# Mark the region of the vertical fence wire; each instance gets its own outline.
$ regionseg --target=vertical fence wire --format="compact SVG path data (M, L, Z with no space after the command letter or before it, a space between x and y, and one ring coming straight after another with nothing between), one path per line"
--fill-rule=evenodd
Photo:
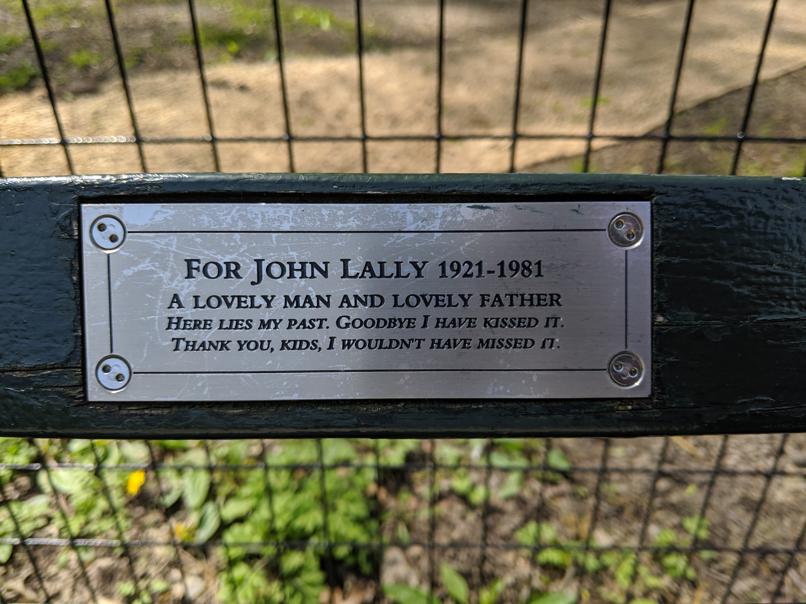
M784 584L788 575L793 568L797 551L802 551L806 545L806 519L804 519L799 534L794 543L792 548L787 555L787 560L782 570L779 575L770 600L774 604L778 601L782 594L784 588Z
M544 545L543 534L544 521L543 516L545 512L546 508L545 484L549 481L549 457L552 446L552 441L549 437L543 440L542 452L537 483L537 504L534 515L534 521L536 524L536 533L531 548L531 566L537 565L537 572L540 573L540 567L539 554Z
M361 147L362 169L363 174L368 172L368 160L367 139L366 116L365 75L364 72L364 44L363 23L362 0L355 0L356 53L357 66L358 72L358 92Z
M590 171L590 164L593 142L595 135L595 127L603 74L607 40L611 14L612 0L604 0L603 13L600 31L597 54L595 72L591 102L591 108L588 119L587 133L582 172L586 173Z
M489 520L492 508L491 501L491 484L493 467L492 460L492 454L494 446L494 439L487 439L484 452L484 476L483 480L484 496L481 514L481 529L479 565L477 571L477 575L478 579L477 583L479 590L487 583L487 575L486 570L488 550L489 528ZM480 593L476 593L477 599L481 598Z
M667 154L677 108L677 104L680 84L682 77L685 60L690 34L696 0L688 0L686 7L683 25L676 61L673 78L673 82L668 105L667 116L664 124L660 152L656 171L660 174L664 173L666 164Z
M204 457L206 466L206 471L209 472L211 482L209 487L212 491L212 495L210 499L216 511L217 516L221 519L222 513L221 505L216 495L216 483L213 479L216 474L216 467L208 441L204 440L201 443L201 447L204 453ZM229 582L236 604L240 604L241 600L239 587L232 568L232 554L230 545L226 539L221 541L221 546L224 553L225 571L225 580Z
M22 5L29 33L34 49L37 60L38 66L45 88L53 117L57 130L59 139L59 143L62 147L64 157L68 170L71 175L75 173L74 165L68 145L67 139L52 83L39 36L28 0L22 0Z
M515 87L513 99L512 121L511 132L511 140L509 152L509 167L508 171L513 174L516 170L517 150L517 146L519 135L519 126L521 103L521 97L523 82L524 59L526 40L528 25L528 14L529 0L520 0L520 11L518 37L518 45L516 66Z
M189 584L187 578L187 573L181 555L180 546L176 536L176 524L169 516L166 510L165 501L167 491L164 487L161 466L158 462L154 448L150 441L145 440L144 443L148 451L148 455L149 463L148 468L154 476L157 489L157 494L159 503L158 507L162 517L164 526L168 529L168 540L174 555L174 560L179 573L182 590L182 602L186 604L189 600Z
M778 4L778 0L771 0L770 8L767 17L760 47L756 60L752 81L749 90L745 108L742 119L732 160L730 172L731 175L736 175L738 170L740 160L744 141L747 134L760 77L773 25Z
M212 108L209 93L209 89L206 74L201 32L198 21L195 0L187 0L197 70L203 102L204 112L210 144L211 153L215 172L221 172L221 166L219 153L213 119Z
M288 171L292 173L296 171L289 99L285 65L283 33L282 28L282 14L280 9L279 0L272 0L272 13L274 29L275 49L279 80L279 84L283 114L283 120L286 144L288 167Z
M269 510L269 533L273 541L278 536L274 488L271 481L269 457L265 441L260 439L260 450L261 460L263 467L264 492L266 497ZM274 549L274 563L271 568L277 573L277 577L280 583L281 595L281 601L285 603L288 599L287 588L283 566L283 555L285 551L283 545L280 541Z
M428 529L427 538L427 573L428 589L427 591L429 603L435 597L436 589L435 547L436 529L436 514L435 512L438 494L437 493L438 485L436 461L435 457L436 441L431 438L428 442L427 460L426 464L427 472Z
M627 602L632 601L639 564L639 559L646 545L647 539L647 535L656 499L658 483L663 467L667 460L668 450L670 441L669 437L663 437L661 448L658 458L651 480L648 498L645 502L644 513L641 522L639 535L636 549L630 566L629 579L625 598Z
M599 519L602 497L602 490L608 475L608 466L610 451L610 439L603 439L602 444L602 449L597 468L594 490L594 495L582 551L582 561L578 591L578 596L583 594L589 577L588 568L588 562L591 550L594 543L595 532L597 528Z
M316 440L316 447L318 466L319 487L320 493L320 502L322 514L322 535L325 551L325 570L328 577L328 603L333 604L335 600L335 596L333 588L333 582L336 576L335 575L332 540L332 535L330 526L329 511L330 506L329 501L327 485L326 467L323 442L321 438Z
M704 525L716 484L717 480L722 472L722 465L728 449L729 439L728 435L720 438L720 442L711 471L709 473L705 492L696 518L695 527L690 550L686 553L685 562L681 578L675 585L674 591L671 600L672 604L676 604L679 600L683 589L683 585L686 579L686 572L691 566L693 556L694 552L700 543L700 537L701 529Z
M119 38L119 34L113 9L112 0L104 0L107 19L115 54L118 71L120 78L130 122L137 149L140 164L142 172L148 172L143 145L142 138L137 119L134 107L132 94L122 46Z
M76 544L76 536L70 525L70 520L69 515L61 498L53 478L48 457L36 441L30 440L31 444L33 445L37 452L38 457L43 461L43 469L53 502L65 533L67 534L68 538L69 547L72 551L78 567L80 580L84 585L89 595L90 599L94 604L98 604L99 600L95 589L89 576L88 571L80 550Z
M135 598L144 599L144 594L135 566L131 550L128 545L128 541L123 528L123 522L121 516L121 511L116 503L108 485L106 475L102 468L103 462L96 445L92 440L89 444L93 457L95 466L94 472L100 483L101 491L104 499L109 507L115 530L117 537L121 544L121 549L126 563L126 567L133 585Z
M381 458L380 443L380 439L374 439L373 456L375 476L376 508L376 514L378 525L378 539L376 547L377 562L375 574L376 588L373 597L373 603L377 603L381 601L383 578L383 569L385 549L384 526L384 503L381 491L384 480L381 467L382 463Z
M443 120L444 90L444 66L445 44L445 6L446 0L438 0L437 29L437 51L436 88L435 145L435 167L434 172L438 174L442 172Z
M37 585L41 593L44 597L44 601L48 603L52 601L52 597L47 587L47 583L37 560L27 542L21 525L13 508L10 502L5 495L5 485L0 481L0 503L5 509L11 521L14 528L14 533L20 544L31 567L37 581Z

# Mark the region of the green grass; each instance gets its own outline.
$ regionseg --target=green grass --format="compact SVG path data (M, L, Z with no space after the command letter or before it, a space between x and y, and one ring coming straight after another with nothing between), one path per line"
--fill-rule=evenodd
M79 69L84 69L96 66L100 64L102 60L102 56L99 52L85 48L81 49L70 53L67 58L69 64Z
M75 83L83 90L90 89L86 84L99 82L115 75L115 71L107 68L105 59L112 54L103 3L86 0L45 0L32 4L32 13L56 90L61 94L71 94ZM120 0L117 4L118 23L128 68L134 73L143 66L149 69L193 67L193 53L186 50L195 43L188 22L186 0L145 0L145 4L170 11L170 18L164 18L143 7L141 0ZM271 4L262 0L204 0L199 3L199 33L207 63L214 64L233 60L264 61L275 59L273 13ZM285 1L279 4L283 26L296 42L288 52L323 54L343 53L354 50L355 30L353 20L340 18L333 11L300 2ZM0 35L0 93L28 88L38 72L31 67L29 55L17 50L31 44L19 0L0 0L0 7L10 18ZM137 30L131 30L132 14L138 11L153 22L138 25ZM368 43L378 35L369 25L365 34ZM145 44L139 35L145 26L152 34Z
M725 116L721 116L704 126L703 131L705 135L712 136L720 136L728 134L728 118Z
M258 54L263 57L273 52L273 13L267 4L254 2L254 0L220 0L212 4L223 18L216 22L203 23L200 27L200 40L204 48L213 50L218 53L210 58L214 61L224 61L239 57L262 48L266 51ZM353 43L354 23L338 17L330 10L297 3L283 3L280 7L280 15L284 28L299 33L315 33L329 32L342 40L347 48ZM193 36L191 32L183 32L177 38L180 43L187 45L193 43Z
M0 33L0 53L7 53L21 46L25 43L26 39L23 35L12 33Z
M0 92L6 93L22 89L28 86L33 79L38 76L38 71L30 62L25 62L4 71L0 71Z

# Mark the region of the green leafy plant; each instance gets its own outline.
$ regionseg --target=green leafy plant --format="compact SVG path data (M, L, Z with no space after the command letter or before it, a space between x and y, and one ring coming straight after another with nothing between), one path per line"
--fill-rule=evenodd
M458 604L467 604L469 597L469 588L467 583L463 576L457 572L454 568L444 562L440 568L440 576L442 585L452 600Z

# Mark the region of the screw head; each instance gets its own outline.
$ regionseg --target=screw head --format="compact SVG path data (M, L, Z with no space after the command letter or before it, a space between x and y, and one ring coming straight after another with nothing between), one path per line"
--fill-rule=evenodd
M100 360L96 367L96 378L100 385L111 392L116 392L121 390L127 386L131 379L132 371L127 361L122 357L115 355L110 355Z
M640 383L643 377L644 371L644 366L642 361L639 356L632 352L628 351L622 351L615 355L610 361L608 368L608 372L611 379L615 384L621 387L626 388L634 387Z
M110 252L118 249L124 242L126 235L126 230L124 225L121 220L113 216L106 215L101 216L94 220L90 227L90 236L93 243L98 247L105 251Z
M644 232L644 227L639 217L626 211L615 216L608 225L608 234L612 242L620 247L629 248L635 247L641 243Z

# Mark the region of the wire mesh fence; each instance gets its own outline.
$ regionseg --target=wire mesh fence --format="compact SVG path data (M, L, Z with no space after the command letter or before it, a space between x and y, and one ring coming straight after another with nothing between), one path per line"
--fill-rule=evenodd
M803 600L806 515L802 504L806 459L806 440L800 435L621 439L568 439L209 441L2 440L0 516L0 591L7 601L72 601L505 602L794 602Z
M640 2L629 0L518 0L484 3L437 0L386 3L378 0L296 3L274 0L103 0L0 0L0 176L153 171L596 171L803 175L806 168L806 113L804 109L806 17L800 0L679 0ZM806 439L801 435L611 439L115 441L0 439L0 602L35 601L81 602L517 602L794 602L806 600L805 543Z
M285 5L278 0L164 0L143 6L127 0L59 0L52 2L4 0L3 13L8 32L2 47L0 85L8 98L0 141L0 158L8 175L188 170L265 171L613 171L803 175L806 128L798 91L803 89L803 49L806 27L798 0L699 0L671 0L647 3L632 0L502 1L487 4L416 0L392 6L379 0Z

